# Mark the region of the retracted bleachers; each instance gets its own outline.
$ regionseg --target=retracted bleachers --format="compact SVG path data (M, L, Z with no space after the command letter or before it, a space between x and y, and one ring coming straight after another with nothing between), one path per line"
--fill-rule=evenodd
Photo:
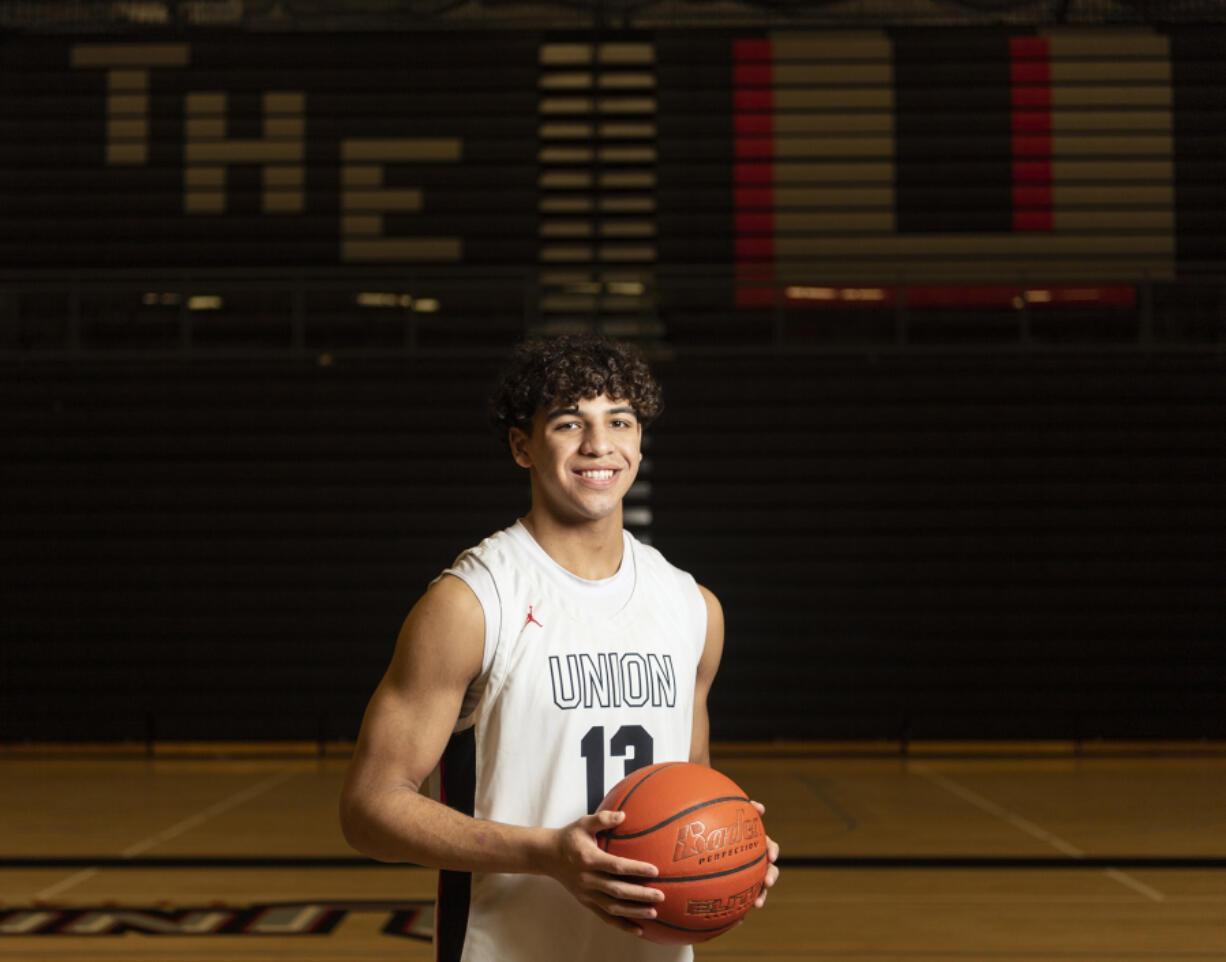
M468 359L321 367L314 361L296 363L78 364L7 369L0 388L8 464L4 474L5 697L0 712L0 737L78 740L352 738L366 698L386 666L400 621L426 585L458 552L523 509L527 497L483 424L490 365Z
M930 358L864 357L687 362L670 369L669 409L655 432L655 542L721 597L729 640L712 704L714 730L726 738L1220 738L1226 733L1221 694L1225 683L1226 577L1220 554L1226 539L1226 391L1221 358Z
M669 406L649 437L651 538L722 598L729 626L725 660L712 700L717 738L1222 737L1226 584L1219 553L1225 537L1226 383L1218 357L847 357L660 359ZM348 739L389 655L398 624L424 586L459 550L512 519L527 506L523 479L485 431L481 411L489 364L436 361L170 364L159 371L113 363L6 371L2 420L15 456L4 479L5 739Z

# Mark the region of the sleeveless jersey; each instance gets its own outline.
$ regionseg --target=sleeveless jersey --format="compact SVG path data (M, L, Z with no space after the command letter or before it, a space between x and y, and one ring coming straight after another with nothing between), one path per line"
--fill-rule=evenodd
M695 675L706 636L706 606L692 577L669 564L658 551L627 535L623 565L633 564L633 586L625 605L609 617L593 618L545 565L554 563L534 543L520 544L527 531L505 530L490 537L456 561L476 561L489 572L497 592L499 626L495 651L467 704L476 704L460 721L440 763L437 784L439 800L477 818L528 826L562 827L596 808L607 791L630 771L653 762L689 759ZM436 921L437 958L449 962L686 962L693 957L690 947L661 946L617 932L594 915L553 879L536 875L441 872Z

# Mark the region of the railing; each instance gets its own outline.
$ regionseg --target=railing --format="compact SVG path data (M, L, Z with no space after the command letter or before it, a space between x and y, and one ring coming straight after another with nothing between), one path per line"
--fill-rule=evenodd
M594 330L679 352L738 351L1103 351L1220 351L1226 344L1226 275L1203 272L1182 280L1042 284L1030 279L956 284L741 284L718 272L657 268L614 281L596 278L543 288L537 270L435 270L411 273L201 271L168 273L37 273L0 275L0 357L118 357L312 355L325 363L334 356L488 352L500 349L530 333Z

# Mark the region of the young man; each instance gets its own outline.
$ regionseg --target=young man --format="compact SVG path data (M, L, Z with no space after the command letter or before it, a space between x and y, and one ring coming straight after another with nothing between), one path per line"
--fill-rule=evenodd
M641 357L628 347L588 336L530 341L515 351L490 406L495 427L531 480L531 509L517 523L462 554L429 588L404 622L389 669L369 703L343 793L340 820L349 843L377 860L419 863L441 869L435 943L440 961L458 962L684 962L693 956L689 947L665 947L634 938L663 895L650 885L655 866L609 855L598 848L596 834L619 823L622 814L596 810L605 793L624 775L645 764L679 759L709 764L707 699L723 646L723 615L715 597L622 528L622 500L639 471L643 427L661 411L660 391ZM418 792L437 767L435 799ZM766 884L778 875L772 863Z

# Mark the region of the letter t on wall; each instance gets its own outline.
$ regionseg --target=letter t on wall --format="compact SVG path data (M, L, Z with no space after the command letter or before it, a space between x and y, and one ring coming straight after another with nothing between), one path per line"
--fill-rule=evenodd
M186 67L189 63L190 46L186 44L76 44L71 48L71 67L83 69L100 68L107 70L106 136L105 161L108 166L139 166L148 163L149 121L149 70L155 67Z

